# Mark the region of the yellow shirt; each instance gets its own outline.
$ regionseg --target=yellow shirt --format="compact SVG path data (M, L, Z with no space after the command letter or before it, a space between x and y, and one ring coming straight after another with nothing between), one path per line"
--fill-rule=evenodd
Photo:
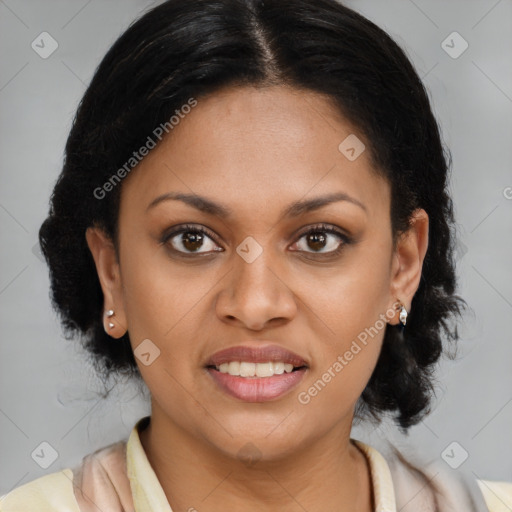
M119 441L86 456L76 468L68 468L38 478L16 488L0 498L0 512L98 512L173 512L163 490L147 458L139 437L139 429L147 426L150 416L139 419L133 428L127 441ZM375 502L375 512L397 512L397 506L394 481L386 459L374 448L358 440L352 440L365 455L369 463ZM502 482L478 480L478 484L490 512L512 512L512 482ZM399 503L401 511L419 509L419 507L404 506ZM421 508L422 512L431 508ZM425 502L417 503L423 507Z

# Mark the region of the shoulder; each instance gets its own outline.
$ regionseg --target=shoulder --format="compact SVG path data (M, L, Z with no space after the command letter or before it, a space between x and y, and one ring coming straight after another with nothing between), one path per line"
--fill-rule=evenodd
M402 447L401 449L386 441L382 448L382 455L386 461L396 501L396 510L403 512L411 512L419 510L463 510L467 512L485 511L494 512L512 512L512 482L496 481L475 478L469 471L454 470L437 459L426 460L416 454L414 450ZM375 447L369 449L376 452Z
M80 512L73 490L73 471L69 467L63 470L45 475L25 484L21 485L10 492L0 497L0 512L22 512L32 510L36 510L39 512Z
M477 480L479 486L490 512L510 512L512 509L512 482L481 480Z
M90 507L91 499L95 505L103 505L102 509L111 512L119 512L133 509L129 482L126 472L126 465L125 452L126 442L123 440L99 449L83 457L80 463L73 467L45 475L18 487L0 497L0 512L27 512L31 511L44 512L80 512Z

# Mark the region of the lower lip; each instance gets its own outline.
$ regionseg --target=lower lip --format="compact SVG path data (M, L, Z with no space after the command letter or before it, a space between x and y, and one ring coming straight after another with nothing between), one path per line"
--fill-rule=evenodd
M279 397L287 393L301 381L306 371L306 368L283 374L270 377L257 377L249 378L245 377L233 376L227 373L222 373L214 368L207 368L208 372L219 387L230 396L248 402L265 402Z

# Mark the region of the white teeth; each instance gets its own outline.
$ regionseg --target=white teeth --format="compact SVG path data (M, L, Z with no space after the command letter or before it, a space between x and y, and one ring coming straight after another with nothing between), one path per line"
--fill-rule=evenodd
M227 373L234 376L249 377L270 377L274 375L279 375L285 373L283 372L289 373L293 371L294 366L290 363L278 362L273 362L257 363L233 361L228 363L223 363L216 367L221 373Z
M274 362L273 365L274 374L282 374L284 373L285 367L284 363L280 362Z
M248 377L255 376L256 370L256 365L255 363L245 362L241 362L240 364L240 368L239 372L241 377Z
M273 367L273 363L271 362L267 362L269 363L260 363L256 364L256 376L259 377L266 377L273 376L274 372Z

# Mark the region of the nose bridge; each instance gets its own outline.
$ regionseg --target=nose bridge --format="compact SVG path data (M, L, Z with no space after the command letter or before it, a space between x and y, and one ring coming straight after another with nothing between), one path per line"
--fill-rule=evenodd
M265 293L273 293L276 278L275 274L271 270L273 260L275 265L275 258L272 258L272 251L269 241L271 237L266 237L262 243L262 236L259 243L253 236L248 236L236 247L236 257L234 254L234 270L233 283L236 293L243 294L248 292L252 294Z
M235 318L252 328L263 325L272 318L290 317L295 312L295 305L291 291L279 277L275 258L272 249L261 244L253 237L249 236L236 247L236 251L233 255L233 269L228 286L220 296L217 304L218 314L224 317ZM271 237L263 237L268 242Z

